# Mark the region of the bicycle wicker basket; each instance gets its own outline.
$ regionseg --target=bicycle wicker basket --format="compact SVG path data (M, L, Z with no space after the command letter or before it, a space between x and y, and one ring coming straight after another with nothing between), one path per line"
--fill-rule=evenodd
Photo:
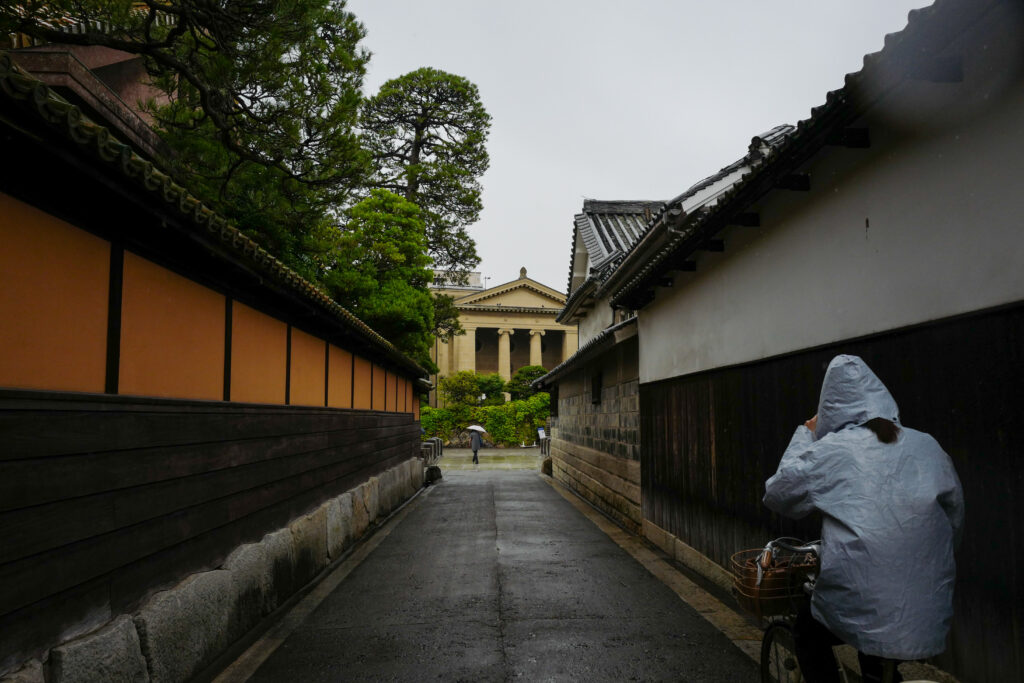
M795 613L802 602L809 599L803 587L810 574L817 571L818 563L816 556L805 553L797 554L777 548L767 567L763 569L759 581L758 568L764 548L741 550L731 557L733 580L733 592L741 608L760 618Z

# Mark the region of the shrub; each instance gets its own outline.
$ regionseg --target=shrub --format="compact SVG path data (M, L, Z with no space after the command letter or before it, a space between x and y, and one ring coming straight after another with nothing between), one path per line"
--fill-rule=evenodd
M512 376L505 387L505 391L510 393L512 400L522 400L530 397L538 392L531 385L533 381L547 374L547 370L542 366L538 365L530 365L518 369Z

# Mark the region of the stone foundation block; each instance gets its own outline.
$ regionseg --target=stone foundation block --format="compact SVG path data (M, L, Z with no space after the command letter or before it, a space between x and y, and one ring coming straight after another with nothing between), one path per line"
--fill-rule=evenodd
M415 471L419 458L413 458L403 463L402 467L403 481L404 487L403 492L403 496L406 500L410 498L414 495L416 490L415 479Z
M296 580L299 586L303 586L315 577L328 564L327 535L327 517L325 508L321 507L316 510L293 521L288 527L292 535L295 553Z
M380 504L379 501L379 477L373 476L366 482L361 485L363 492L363 503L367 513L369 523L375 522L379 515Z
M392 476L390 470L386 470L377 476L377 514L378 518L383 518L387 516L391 510L391 486Z
M383 503L381 507L381 514L386 516L395 510L401 503L401 493L399 489L399 476L398 467L393 467L386 471L382 483L385 492L383 496Z
M359 486L349 492L351 499L353 524L352 529L354 539L360 538L364 535L369 524L369 517L364 500L364 486Z
M418 458L414 458L410 460L410 467L412 474L412 482L414 490L418 490L422 488L424 484L425 476L424 478L425 468L422 459Z
M105 683L109 682L126 683L147 683L150 679L134 622L127 616L121 616L104 628L71 641L53 649L50 654L50 683Z
M327 548L330 562L337 559L351 543L353 539L352 498L351 493L346 493L329 501L327 505Z
M187 681L197 674L230 644L231 613L236 600L233 590L231 571L215 570L193 575L174 588L155 594L135 616L134 621L140 640L142 652L148 664L151 680L155 683Z
M16 671L0 676L0 683L45 683L45 681L42 663L38 660L29 660L23 667Z
M266 535L259 543L265 549L272 573L271 609L275 609L281 605L296 591L302 586L297 580L295 571L296 561L295 548L293 538L289 529L285 528Z
M274 568L265 543L252 543L239 546L225 561L223 568L231 573L231 578L235 600L232 611L231 640L235 640L257 624L263 618L275 609Z

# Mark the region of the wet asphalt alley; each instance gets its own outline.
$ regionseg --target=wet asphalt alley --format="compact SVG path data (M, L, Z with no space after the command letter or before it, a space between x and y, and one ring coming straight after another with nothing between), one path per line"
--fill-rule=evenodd
M566 501L536 471L453 471L414 502L407 515L264 662L251 681L463 680L468 681L619 680L756 681L755 663Z

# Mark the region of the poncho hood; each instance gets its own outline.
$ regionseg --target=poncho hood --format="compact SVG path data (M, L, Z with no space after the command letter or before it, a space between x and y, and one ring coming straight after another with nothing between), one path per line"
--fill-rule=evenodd
M898 423L899 415L897 404L883 383L860 357L850 355L839 355L832 360L827 368L821 391L817 413L818 417L814 438L819 439L829 433L837 432L850 425L861 425L874 418L880 417Z

